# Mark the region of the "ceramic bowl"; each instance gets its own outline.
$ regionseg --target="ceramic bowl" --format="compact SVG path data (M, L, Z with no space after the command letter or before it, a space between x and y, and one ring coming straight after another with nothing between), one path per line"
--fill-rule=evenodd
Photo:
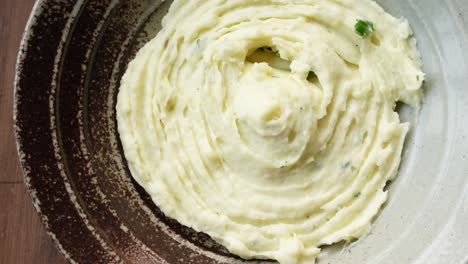
M239 263L248 262L232 255L204 234L196 232L164 216L141 187L132 179L124 159L116 128L115 105L120 79L128 63L139 48L159 31L161 19L166 13L171 1L147 0L61 0L43 0L36 3L26 30L18 59L15 89L15 107L14 116L19 158L23 169L24 178L36 209L58 248L71 263L162 263L179 264ZM419 112L403 107L399 110L403 119L411 122L411 131L406 141L399 177L388 187L390 196L381 213L376 219L370 233L350 245L340 245L324 248L318 263L467 263L468 259L468 85L466 26L461 15L462 1L422 0L380 0L380 4L392 15L407 18L415 32L427 76L423 106Z

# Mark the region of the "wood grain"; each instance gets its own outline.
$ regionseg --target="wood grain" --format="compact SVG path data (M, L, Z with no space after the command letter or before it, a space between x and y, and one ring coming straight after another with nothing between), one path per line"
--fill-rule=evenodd
M67 263L58 251L47 234L34 209L30 198L25 189L16 154L16 149L12 124L13 81L14 79L16 58L23 31L35 0L0 0L0 111L0 264L24 264L32 263L36 264Z

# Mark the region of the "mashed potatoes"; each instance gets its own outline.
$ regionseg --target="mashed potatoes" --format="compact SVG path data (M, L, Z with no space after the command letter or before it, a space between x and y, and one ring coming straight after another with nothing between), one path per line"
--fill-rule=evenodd
M220 0L189 1L175 0L164 20L161 32L140 50L124 75L118 97L117 112L118 127L126 158L133 176L142 185L165 214L198 231L205 232L233 253L245 258L275 259L282 263L313 263L320 250L319 246L357 238L369 229L371 221L388 197L384 185L396 176L408 124L401 124L394 108L398 100L417 107L421 96L421 85L424 77L408 23L388 15L375 2L368 0ZM355 29L357 21L372 21L374 31L361 37Z

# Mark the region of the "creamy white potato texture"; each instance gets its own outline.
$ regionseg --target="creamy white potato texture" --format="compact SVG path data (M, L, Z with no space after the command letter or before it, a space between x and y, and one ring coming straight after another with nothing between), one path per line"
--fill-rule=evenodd
M410 124L401 123L395 109L396 102L400 101L415 106L419 105L424 75L409 25L405 20L394 18L371 0L175 0L163 21L162 30L138 52L122 79L117 106L118 127L126 158L133 176L142 185L165 214L185 225L206 233L233 253L245 258L274 259L282 263L314 263L322 245L353 240L366 233L388 195L383 186L397 175L404 139ZM363 38L354 30L358 19L373 22L374 32Z

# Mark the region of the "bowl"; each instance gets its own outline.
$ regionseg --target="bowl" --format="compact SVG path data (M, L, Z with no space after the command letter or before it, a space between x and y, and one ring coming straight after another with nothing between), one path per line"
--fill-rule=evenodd
M166 13L172 1L148 0L115 0L63 1L43 0L36 3L26 29L17 64L14 114L18 153L27 187L40 217L58 248L71 263L222 263L267 262L243 260L233 255L208 237L165 217L142 188L131 177L124 158L116 127L115 106L119 83L128 63L142 45L155 36L161 27L161 19ZM369 234L350 244L325 247L318 263L468 263L468 111L467 24L463 22L461 14L462 1L416 0L377 1L392 15L408 19L415 33L427 76L423 106L418 112L403 106L398 109L403 120L411 122L411 129L406 141L398 178L389 185L390 196L381 213L376 219Z

